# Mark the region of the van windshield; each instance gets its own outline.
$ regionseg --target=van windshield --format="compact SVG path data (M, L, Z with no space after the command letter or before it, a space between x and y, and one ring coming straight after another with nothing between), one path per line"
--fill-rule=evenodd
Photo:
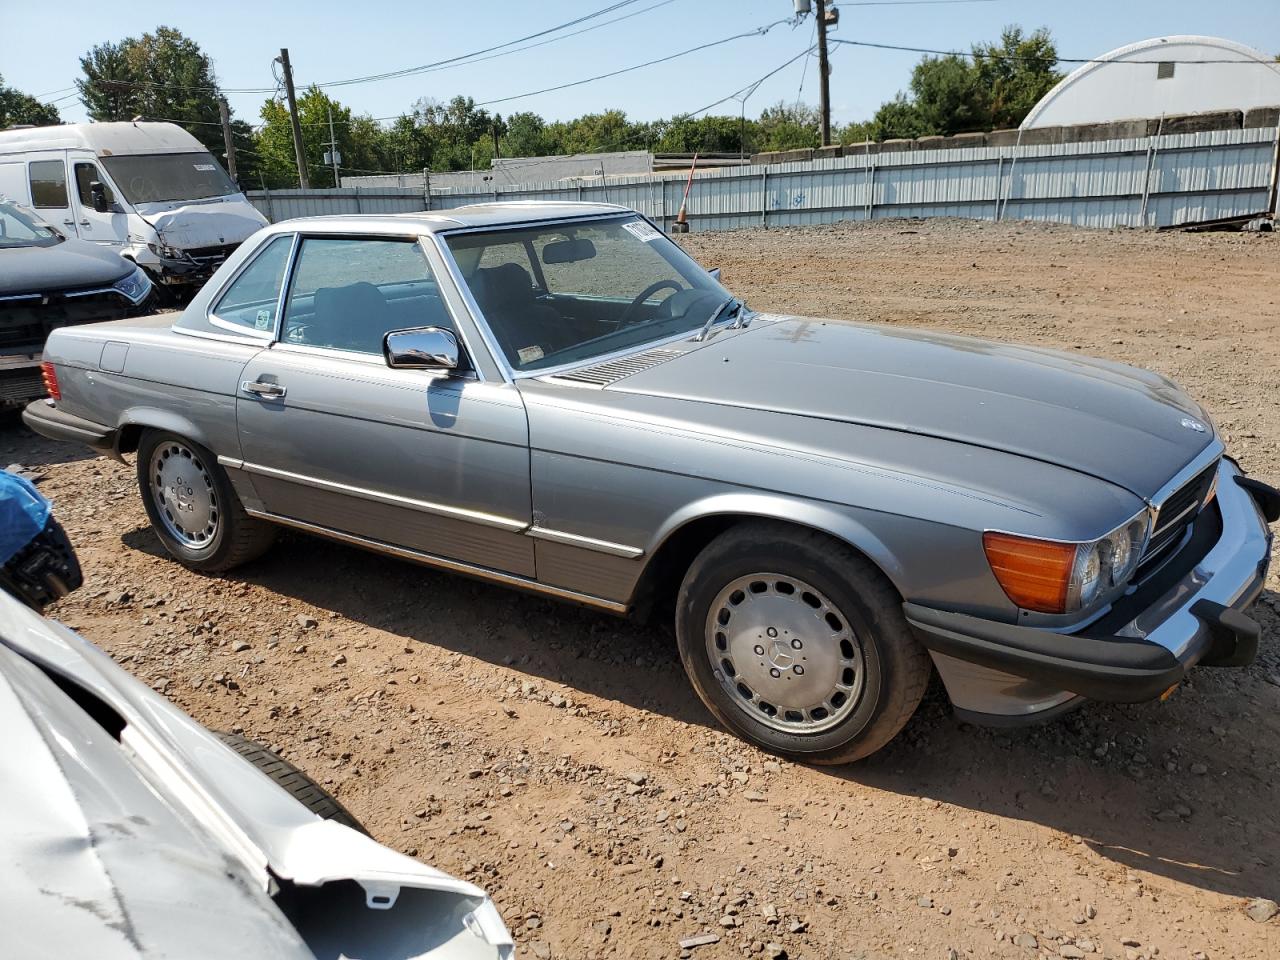
M141 203L207 199L235 194L239 190L209 152L186 153L112 156L101 158L116 184L131 203Z

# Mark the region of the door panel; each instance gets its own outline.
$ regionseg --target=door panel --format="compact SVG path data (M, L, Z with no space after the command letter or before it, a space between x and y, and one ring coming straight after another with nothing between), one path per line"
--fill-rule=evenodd
M71 205L65 159L62 153L28 161L27 168L30 194L33 207L40 217L72 237L79 236Z
M82 239L122 248L126 245L128 230L128 216L116 200L113 190L96 163L92 161L71 157L72 171L71 196L75 209L75 216L79 233ZM106 189L109 211L101 213L93 209L89 184L95 180L102 183Z
M531 519L527 421L522 402L515 388L427 371L390 369L378 358L278 343L254 358L241 376L245 383L274 385L276 397L240 390L238 418L244 464L264 505L270 512L364 537L529 577L534 575L532 540L523 534Z

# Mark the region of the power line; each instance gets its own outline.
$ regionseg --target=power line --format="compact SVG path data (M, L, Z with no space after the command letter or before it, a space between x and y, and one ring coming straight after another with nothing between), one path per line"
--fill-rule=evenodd
M706 112L727 101L736 98L740 95L756 87L791 65L797 60L811 54L815 48L810 46L751 83L716 101L689 113L678 115L691 118Z
M412 75L465 61L575 26L640 2L640 0L620 0L593 12L522 37L464 54L431 63L384 73L311 84L320 88L342 86ZM250 87L238 88L201 85L185 85L146 81L97 80L104 86L159 88L194 91L219 92L225 95L272 94L277 93L278 87ZM610 22L616 22L624 17Z
M487 106L578 86L663 63L737 40L753 36L762 36L779 24L792 22L789 19L782 19L755 29L690 48L683 51L591 77L523 93L479 102L476 106Z
M1149 60L1120 60L1100 58L1073 58L1058 56L1033 56L992 52L982 52L932 49L928 48L832 38L830 43L941 56L951 56L978 59L997 59L1021 62L1042 63L1142 65L1156 65L1162 63L1169 63L1193 65L1208 64L1226 64L1264 66L1275 69L1274 64L1253 60L1231 59L1212 59L1190 60L1171 59ZM903 0L909 2L922 3L926 0Z
M796 104L800 104L804 85L806 80L810 57L806 56L803 63L801 75L797 91ZM816 47L817 20L815 17L811 40L811 45L809 51L810 54Z
M457 66L468 66L553 43L635 17L675 1L665 0L615 18L558 36L521 46L514 46L528 40L546 35L611 12L638 1L627 0L576 20L518 39L470 53L423 65L371 76L314 84L321 88L340 86L420 74Z

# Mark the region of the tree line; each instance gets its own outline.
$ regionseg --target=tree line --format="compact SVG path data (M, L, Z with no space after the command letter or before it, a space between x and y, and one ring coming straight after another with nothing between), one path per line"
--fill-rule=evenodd
M619 109L552 122L532 112L492 113L463 95L444 101L423 97L390 122L359 114L313 85L300 92L298 105L311 184L330 185L333 173L322 162L332 122L343 174L410 173L489 168L492 158L642 150L658 153L745 153L813 147L819 145L819 114L814 106L779 101L753 117L717 115L634 121ZM1011 25L996 43L974 45L969 56L926 56L914 67L908 89L882 105L871 119L833 130L834 139L845 143L1013 127L1059 79L1055 42L1044 28L1028 33ZM196 42L175 29L161 26L152 33L97 45L80 58L83 76L75 82L89 117L96 121L126 121L138 117L178 122L220 158L225 154L218 105L220 90L213 63ZM232 126L240 181L244 188L297 186L297 171L287 106L274 95L261 105L256 125L233 115ZM60 122L58 110L4 84L0 77L0 129L16 124L46 125Z

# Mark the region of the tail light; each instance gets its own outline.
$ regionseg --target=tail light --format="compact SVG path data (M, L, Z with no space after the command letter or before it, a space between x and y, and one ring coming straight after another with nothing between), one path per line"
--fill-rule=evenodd
M52 363L44 360L41 364L41 373L42 379L47 395L50 399L57 400L61 400L60 390L55 369Z

